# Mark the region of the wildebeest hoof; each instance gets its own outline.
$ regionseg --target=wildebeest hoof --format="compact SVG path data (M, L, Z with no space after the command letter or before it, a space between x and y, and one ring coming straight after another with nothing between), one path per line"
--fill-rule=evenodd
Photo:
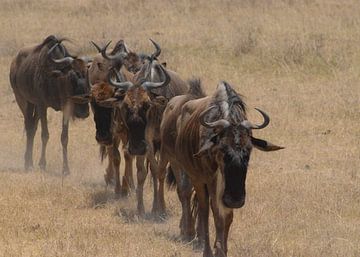
M168 216L166 212L164 212L156 210L152 210L151 215L155 221L160 222L164 222L166 220Z
M226 255L224 251L221 246L220 242L216 242L215 247L215 257L226 257Z
M46 164L43 164L39 163L39 168L40 166L41 171L46 171Z
M121 192L121 196L124 197L128 197L130 194L128 189L122 189Z
M114 179L110 177L106 174L104 174L104 178L106 185L115 185L115 183Z
M63 175L66 176L70 175L70 170L68 169L63 169Z

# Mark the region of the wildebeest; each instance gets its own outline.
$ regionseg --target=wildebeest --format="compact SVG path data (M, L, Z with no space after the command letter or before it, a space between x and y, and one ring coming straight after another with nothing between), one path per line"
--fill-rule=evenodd
M63 111L63 116L61 140L63 148L63 173L68 174L69 170L67 154L68 134L69 118L86 118L89 114L89 109L88 104L73 104L68 98L73 95L86 93L89 89L86 82L86 78L87 62L83 59L71 56L62 43L63 40L51 35L46 38L42 43L33 47L27 47L20 50L16 57L12 61L10 69L10 80L11 86L15 95L16 101L24 116L27 141L25 155L25 169L27 170L33 167L33 143L39 119L41 123L42 152L39 164L42 170L46 168L46 146L49 138L49 134L47 124L47 108L50 107L57 111Z
M90 102L94 115L94 119L96 127L96 140L100 145L101 159L108 155L108 166L104 178L108 185L114 177L115 181L115 192L119 194L122 190L122 195L128 195L129 188L134 188L132 172L132 158L124 148L125 166L125 175L123 178L123 188L121 190L118 176L119 172L120 158L120 153L118 149L121 138L125 136L122 132L120 137L115 134L114 114L115 115L114 109L101 106L97 102L104 100L103 94L110 98L116 93L108 83L110 72L114 70L120 71L122 80L132 80L134 72L138 71L141 64L140 59L137 54L129 49L123 40L119 40L111 51L107 54L107 49L112 41L107 43L104 47L99 47L93 40L92 43L99 52L94 58L89 68L89 81L91 85L100 84L94 88L94 96ZM110 90L113 95L109 95ZM115 130L123 131L119 128Z
M181 96L173 98L166 107L161 125L162 146L166 151L166 158L171 161L175 159L175 164L187 173L195 190L198 204L198 234L199 238L204 244L203 256L213 256L209 240L209 229L208 220L210 203L212 209L216 231L215 247L215 256L226 256L228 235L233 216L233 209L242 207L245 202L245 182L252 146L264 151L275 151L283 148L252 136L252 129L260 129L266 127L269 122L269 118L263 111L259 110L264 118L264 123L260 125L254 125L247 120L245 104L240 95L236 93L228 83L221 82L212 96L195 99L197 96ZM184 228L187 233L192 233L191 228ZM160 160L165 152L161 151ZM186 225L194 225L189 221ZM163 167L159 170L163 173Z

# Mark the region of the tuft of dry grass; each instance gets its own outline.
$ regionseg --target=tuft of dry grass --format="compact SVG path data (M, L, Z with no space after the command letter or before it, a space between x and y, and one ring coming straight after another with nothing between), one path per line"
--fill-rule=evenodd
M38 170L27 173L23 171L23 157L25 142L22 116L15 102L8 79L9 65L19 48L39 42L49 34L71 37L75 43L67 45L78 55L92 55L96 53L89 43L90 39L100 43L123 38L135 50L149 52L153 50L147 38L152 38L162 46L162 59L185 79L194 76L201 77L207 91L211 94L219 80L226 80L236 87L246 98L250 119L257 121L259 117L252 107L262 108L271 116L271 123L267 129L256 131L256 135L287 147L284 151L269 154L253 151L247 183L247 202L244 208L236 211L229 239L229 256L360 256L360 129L358 125L360 100L359 76L360 72L360 4L355 0L338 1L332 0L266 0L164 1L64 0L53 2L42 0L0 0L0 109L0 256L201 256L201 252L193 249L193 245L180 242L178 228L180 208L175 192L168 192L166 196L171 215L165 222L157 222L149 218L141 219L136 215L136 204L134 194L127 199L115 199L112 188L106 188L103 178L105 164L100 163L92 118L71 124L69 147L71 175L63 180L61 173L60 114L49 109L49 125L48 170L44 174ZM150 211L152 196L151 187L148 182L145 191L146 212ZM34 158L35 164L40 158L40 132L35 139Z

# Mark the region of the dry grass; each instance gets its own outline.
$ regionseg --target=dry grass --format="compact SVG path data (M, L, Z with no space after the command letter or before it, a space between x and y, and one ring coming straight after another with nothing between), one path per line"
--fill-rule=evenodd
M72 175L61 181L60 113L49 111L50 137L48 152L48 172L25 173L22 168L25 139L22 116L15 102L8 80L9 63L20 47L40 41L49 34L60 34L74 39L75 44L68 46L84 54L95 54L88 40L102 42L124 38L136 51L151 51L150 37L159 42L163 48L162 58L185 78L195 75L202 78L209 92L213 91L218 80L224 79L236 86L246 99L249 106L264 108L272 118L271 126L255 134L286 146L286 150L271 154L254 151L247 183L247 202L244 208L236 212L229 243L229 256L360 256L360 125L360 88L359 84L360 64L360 3L355 0L338 1L332 0L294 0L192 1L118 1L112 0L50 1L0 0L0 109L0 152L0 256L201 256L200 252L177 240L180 208L174 191L166 195L172 215L165 223L157 223L149 219L139 220L135 214L135 198L116 200L110 188L106 190L102 176L105 167L99 161L92 118L71 125L69 147ZM151 200L151 186L146 186L146 207L149 212ZM40 139L37 134L34 157L38 162ZM255 120L259 118L252 110L249 115Z

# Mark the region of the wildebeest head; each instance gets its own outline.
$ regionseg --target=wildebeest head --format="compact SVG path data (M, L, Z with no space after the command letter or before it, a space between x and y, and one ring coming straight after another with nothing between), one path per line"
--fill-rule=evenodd
M107 82L98 82L92 85L89 78L88 79L89 86L92 90L86 94L80 94L72 97L72 101L76 103L86 103L90 102L91 106L94 116L94 120L96 128L96 135L95 137L98 143L104 145L110 145L112 142L112 127L114 110L113 109L115 103L117 104L123 99L124 95L124 91L118 88L118 90ZM111 76L109 73L109 77Z
M91 43L95 46L99 53L97 56L95 56L89 69L90 81L91 83L95 83L101 81L107 81L107 77L111 69L121 70L120 69L123 65L129 72L134 73L138 72L142 64L141 60L137 54L128 48L123 40L119 40L111 52L107 54L107 49L112 41L109 42L102 48L92 41Z
M262 147L258 147L259 139L252 138L252 129L261 129L267 126L269 122L269 117L262 111L257 109L265 119L262 125L253 125L246 117L246 110L244 102L238 94L233 90L229 84L221 81L214 95L210 106L199 115L199 121L204 128L201 135L201 144L199 152L194 156L197 158L206 157L206 153L213 160L218 168L217 183L218 196L226 207L231 208L239 208L244 205L246 192L245 185L248 164L252 148L254 146L262 150L271 151L282 149L282 147L276 146L263 140L260 140L266 144Z
M124 99L119 106L120 114L123 122L128 132L128 140L129 138L128 147L129 153L135 155L145 155L147 145L145 139L145 132L148 119L148 112L152 105L154 105L159 99L152 101L151 90L167 86L170 81L170 77L163 67L159 65L160 72L161 72L164 79L160 82L154 82L146 81L143 79L137 80L134 85L132 82L119 83L112 81L110 82L116 87L125 91Z
M86 82L87 62L86 58L80 58L70 55L65 47L59 39L48 51L47 54L48 59L49 67L51 67L51 74L52 78L65 87L65 92L67 92L67 98L75 95L84 94L88 93L90 89ZM88 104L75 104L71 107L72 113L75 118L85 118L89 116L89 108Z

